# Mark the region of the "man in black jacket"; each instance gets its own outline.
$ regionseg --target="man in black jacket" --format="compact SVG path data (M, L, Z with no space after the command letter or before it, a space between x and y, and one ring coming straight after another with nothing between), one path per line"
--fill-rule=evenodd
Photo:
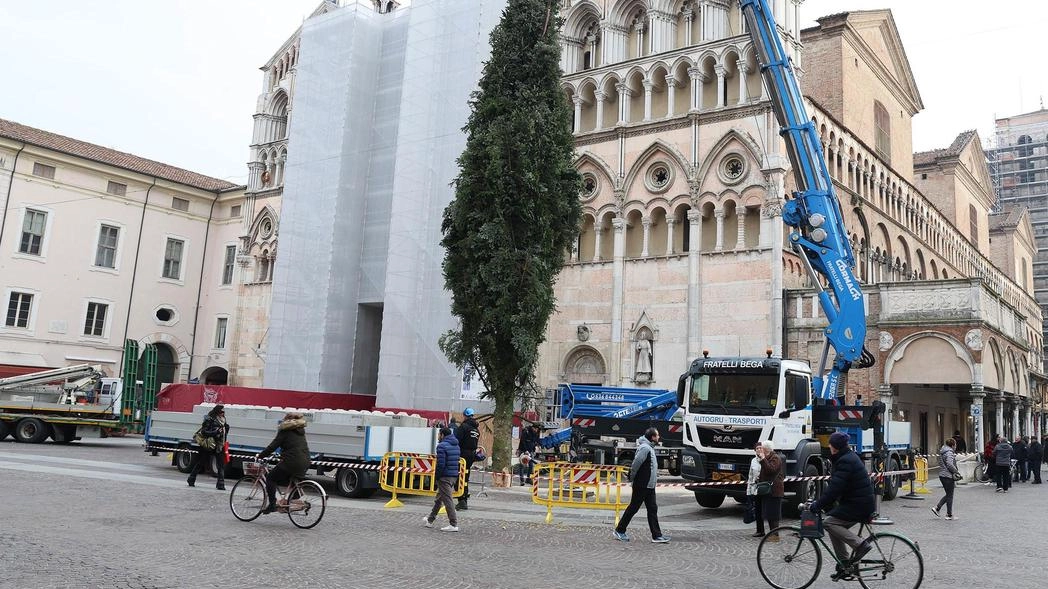
M1012 445L1013 451L1013 458L1017 460L1015 477L1013 482L1027 482L1029 477L1027 467L1027 440L1029 439L1022 436L1016 436L1015 441Z
M863 540L849 528L860 522L867 521L876 509L873 484L861 458L850 449L848 435L836 431L829 438L832 465L832 476L819 499L812 503L810 509L816 512L838 500L838 506L830 512L824 522L825 529L829 533L838 560L845 564L858 562L872 548L872 543ZM845 572L839 567L834 580L841 578ZM849 546L853 549L850 559L847 550Z
M466 408L463 412L464 418L462 422L455 430L455 436L458 440L462 458L465 460L466 471L464 492L456 505L457 510L468 510L469 486L469 479L472 466L476 459L476 454L479 443L479 425L474 417L476 412L471 408Z
M1043 446L1034 436L1028 448L1028 465L1034 479L1033 484L1042 484L1040 473L1043 456Z

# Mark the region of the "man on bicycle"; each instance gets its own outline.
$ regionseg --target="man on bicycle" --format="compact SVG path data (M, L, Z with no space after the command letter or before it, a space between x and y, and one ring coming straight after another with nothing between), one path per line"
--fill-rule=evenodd
M872 545L868 540L864 541L850 529L856 524L868 520L875 511L874 488L869 475L861 459L849 446L849 436L840 432L834 432L829 439L832 465L832 476L821 496L809 508L816 513L837 500L838 506L830 512L824 522L825 529L829 534L838 560L846 565L856 563L870 551ZM845 573L839 564L834 580ZM848 545L853 549L850 560L847 549Z
M278 426L278 431L276 436L270 444L258 454L257 458L261 459L273 453L278 447L281 451L279 464L266 476L266 489L268 497L267 507L262 513L271 513L277 510L276 493L276 485L287 485L292 478L304 478L310 463L310 456L305 434L306 421L304 415L300 413L291 412L286 414Z

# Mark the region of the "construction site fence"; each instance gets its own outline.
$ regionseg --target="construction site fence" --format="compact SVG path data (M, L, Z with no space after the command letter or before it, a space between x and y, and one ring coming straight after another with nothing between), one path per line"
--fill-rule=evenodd
M432 454L390 452L383 455L379 468L379 484L382 489L391 493L393 498L384 505L389 508L404 506L402 502L398 499L398 495L437 496L436 456ZM452 497L460 497L464 494L467 472L465 460L460 458L458 479Z
M554 508L580 508L610 510L614 512L614 522L618 523L620 513L629 502L623 500L622 488L628 484L629 466L600 465L581 463L557 462L548 462L536 465L532 488L532 499L534 503L547 506L546 524L552 522Z

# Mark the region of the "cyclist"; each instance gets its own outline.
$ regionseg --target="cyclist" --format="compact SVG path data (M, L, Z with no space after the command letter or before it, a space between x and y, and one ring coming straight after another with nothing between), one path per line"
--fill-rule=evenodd
M836 581L846 576L848 565L856 563L873 547L869 540L864 541L849 528L859 523L869 520L875 511L874 488L869 475L860 457L849 448L849 436L839 431L830 435L829 442L833 467L831 478L821 496L809 508L816 513L837 500L838 506L829 512L824 522L825 529L829 533L837 558L844 566L838 563L836 574L831 577ZM853 549L850 559L847 550L848 545Z
M278 431L272 442L258 454L257 459L261 459L272 454L278 447L281 451L279 464L266 476L266 489L268 497L268 504L263 513L271 513L277 510L276 493L277 484L284 485L289 483L292 478L304 478L310 463L309 450L305 434L306 421L303 414L295 412L288 412L278 425Z

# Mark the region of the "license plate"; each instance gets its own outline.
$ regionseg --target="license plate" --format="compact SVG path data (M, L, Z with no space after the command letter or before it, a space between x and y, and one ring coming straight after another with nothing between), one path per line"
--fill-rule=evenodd
M718 470L734 471L735 469L735 465L727 463L719 463L715 465Z

